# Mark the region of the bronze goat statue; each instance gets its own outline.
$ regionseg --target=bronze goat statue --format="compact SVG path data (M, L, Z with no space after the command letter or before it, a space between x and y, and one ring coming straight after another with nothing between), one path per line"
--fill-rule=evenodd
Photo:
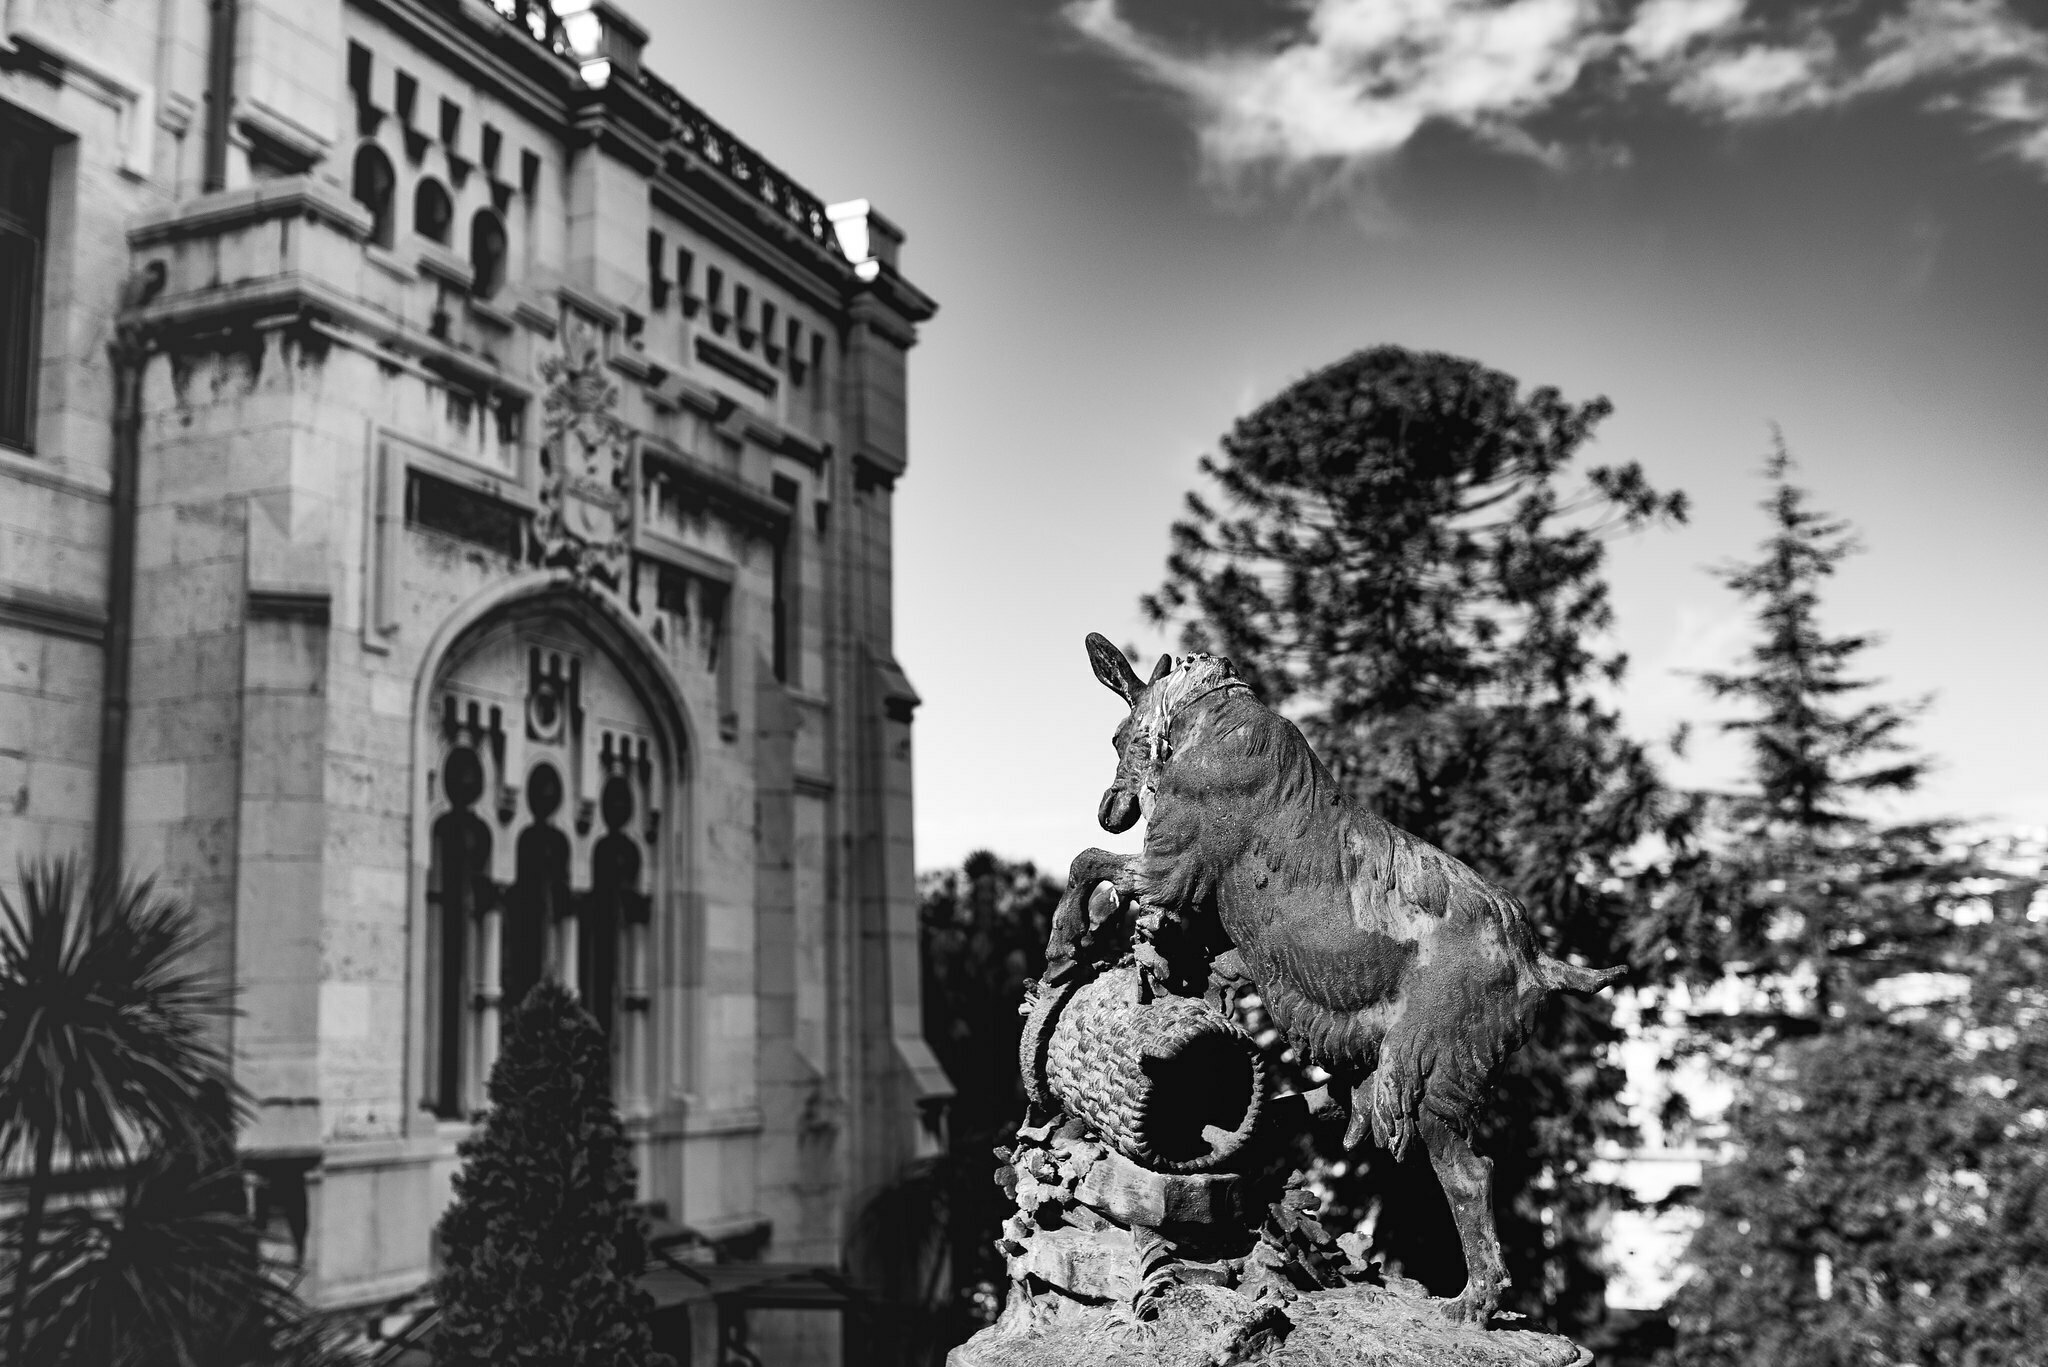
M1558 991L1593 993L1625 971L1577 967L1542 953L1522 905L1460 862L1350 802L1293 724L1264 705L1226 660L1202 655L1161 659L1150 680L1141 680L1119 649L1097 633L1086 640L1095 675L1131 707L1115 735L1118 769L1097 810L1101 826L1117 834L1148 818L1142 853L1127 857L1094 848L1075 858L1048 949L1048 981L1075 972L1077 955L1103 952L1115 907L1134 901L1141 926L1168 917L1216 950L1218 978L1249 980L1303 1062L1322 1068L1350 1089L1346 1150L1371 1137L1398 1160L1419 1137L1448 1200L1462 1243L1469 1280L1448 1308L1453 1318L1486 1323L1508 1281L1494 1227L1491 1162L1473 1148L1469 1135L1501 1063L1526 1039L1546 998ZM1100 893L1102 883L1115 885L1117 901Z

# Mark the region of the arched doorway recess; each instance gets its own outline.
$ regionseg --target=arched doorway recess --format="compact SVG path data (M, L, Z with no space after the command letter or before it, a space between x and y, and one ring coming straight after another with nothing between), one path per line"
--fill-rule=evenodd
M622 1111L644 1112L656 1094L660 949L681 931L663 923L687 877L688 850L679 838L689 746L676 698L635 631L593 596L543 575L520 594L500 590L433 654L421 696L420 747L425 876L416 925L423 941L423 1105L444 1120L464 1120L482 1107L505 1016L541 976L553 977L578 992L610 1038L613 1081Z

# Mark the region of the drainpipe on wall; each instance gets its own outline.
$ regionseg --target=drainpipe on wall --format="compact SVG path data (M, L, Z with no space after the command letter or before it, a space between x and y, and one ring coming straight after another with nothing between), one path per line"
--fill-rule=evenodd
M226 188L226 176L230 107L232 102L237 13L237 0L211 0L212 19L209 43L208 104L205 136L202 191L213 192Z
M141 390L148 349L140 325L123 319L107 349L114 379L113 437L107 582L107 616L103 660L103 693L94 838L94 870L112 887L123 873L126 757L130 700L130 648L133 629L134 573L140 440L142 415ZM139 308L163 288L164 263L154 262L124 288L123 313Z

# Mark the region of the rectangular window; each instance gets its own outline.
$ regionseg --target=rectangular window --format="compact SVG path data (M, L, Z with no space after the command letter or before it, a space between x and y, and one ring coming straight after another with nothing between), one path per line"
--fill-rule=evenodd
M45 223L50 171L50 144L23 126L0 118L0 445L26 450L32 450L39 355L41 294Z
M778 475L773 478L772 489L776 499L790 506L792 514L788 529L775 549L772 566L771 613L772 637L772 665L774 676L780 682L797 684L794 667L796 649L796 581L799 573L796 561L799 540L795 509L800 497L800 488L794 480Z
M676 277L675 284L680 296L683 313L686 318L695 316L704 301L695 294L695 260L693 252L686 248L678 248L676 254Z
M417 80L403 69L395 72L394 103L400 122L409 128L413 125L418 89Z
M407 472L405 517L408 524L468 541L516 560L522 555L525 514L519 509L483 493L414 469Z
M716 333L723 335L732 321L724 306L724 273L719 267L708 266L706 278L706 296L713 328Z
M647 237L647 256L652 310L659 311L666 310L670 283L664 274L666 259L666 245L664 236L659 230L649 230Z
M347 48L348 85L359 106L373 103L371 93L373 58L369 50L356 42L350 41Z

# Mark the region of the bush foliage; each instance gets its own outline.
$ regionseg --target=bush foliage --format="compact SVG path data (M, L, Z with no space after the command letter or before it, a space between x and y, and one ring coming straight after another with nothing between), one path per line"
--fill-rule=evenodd
M510 1016L488 1087L490 1109L480 1129L463 1143L454 1199L440 1226L446 1264L436 1287L442 1314L433 1349L440 1367L505 1367L522 1363L558 1367L648 1367L655 1359L648 1318L652 1303L635 1282L645 1263L645 1235L635 1201L635 1175L612 1095L603 1032L568 990L544 980Z

